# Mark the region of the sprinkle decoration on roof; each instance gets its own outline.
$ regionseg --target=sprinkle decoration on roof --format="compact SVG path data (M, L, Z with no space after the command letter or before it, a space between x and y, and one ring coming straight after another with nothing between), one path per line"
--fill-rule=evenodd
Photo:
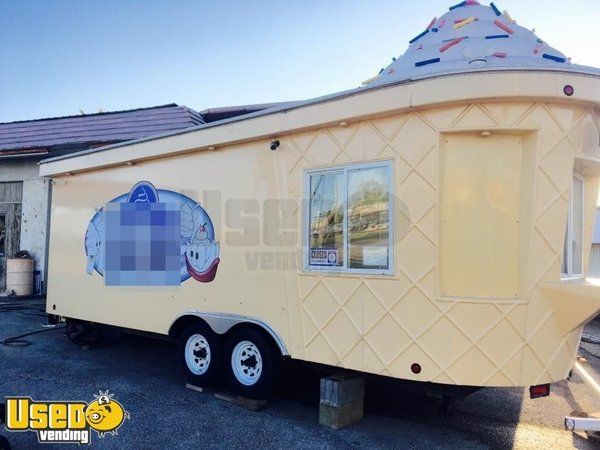
M463 73L482 70L539 69L551 70L557 66L584 67L571 64L570 59L536 36L535 31L519 26L507 11L502 11L493 3L486 7L475 0L466 0L450 7L448 12L438 18L434 17L422 31L409 41L409 46L405 53L392 61L390 65L382 69L379 74L363 83L371 85L403 80L423 78L443 73Z

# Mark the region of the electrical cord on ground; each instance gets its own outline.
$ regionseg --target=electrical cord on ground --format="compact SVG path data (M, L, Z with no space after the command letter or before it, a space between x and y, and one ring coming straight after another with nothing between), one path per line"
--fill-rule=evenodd
M108 345L108 341L100 329L92 324L73 320L74 321L67 321L66 328L66 336L71 342L82 347L82 349L95 349L107 346Z
M581 339L582 342L589 344L596 345L600 345L600 337L593 335L585 333L583 333ZM593 357L600 359L600 354L593 352L582 346L581 348L588 354Z
M58 327L48 328L31 332L16 336L6 338L0 343L5 346L22 347L28 346L32 344L32 341L23 338L40 333L65 329L65 327Z
M71 342L85 349L93 349L106 346L108 342L100 327L84 322L72 320L67 322L66 326L49 328L32 332L17 336L7 338L0 342L0 344L7 346L19 347L23 347L31 345L32 341L22 338L35 334L58 329L65 330L65 334ZM23 315L41 317L47 317L43 305L37 304L28 304L24 302L40 299L34 297L10 301L0 301L0 313L15 313Z
M583 333L581 337L581 340L584 342L594 344L600 344L600 337L593 335L585 333Z
M45 311L43 305L33 305L25 303L25 302L33 300L40 300L36 298L34 299L24 299L16 301L0 301L0 313L7 312L16 312L23 315L46 317Z
M600 355L590 351L583 347L582 348L585 352L585 353L590 355L591 356L595 358L600 359Z
M93 349L102 347L107 345L108 341L94 328L88 328L79 323L68 322L65 326L58 326L35 331L16 336L9 337L0 342L3 346L22 347L32 345L32 341L24 338L28 336L50 331L61 330L65 330L65 334L70 341L75 344L80 346L85 349Z

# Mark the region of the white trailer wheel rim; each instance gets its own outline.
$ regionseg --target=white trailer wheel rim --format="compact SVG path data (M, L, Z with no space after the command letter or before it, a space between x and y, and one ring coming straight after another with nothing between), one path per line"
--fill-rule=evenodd
M195 375L204 375L210 366L211 356L210 345L204 336L200 334L194 334L187 339L184 353L186 364L189 370Z
M251 386L258 382L262 373L263 364L260 352L256 345L249 341L245 340L240 342L234 347L231 358L231 364L234 375L239 382L246 386Z

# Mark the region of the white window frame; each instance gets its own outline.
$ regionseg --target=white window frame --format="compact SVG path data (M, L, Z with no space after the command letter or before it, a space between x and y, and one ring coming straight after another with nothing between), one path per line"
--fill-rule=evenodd
M566 241L565 245L566 249L566 252L563 251L563 265L561 265L561 279L580 279L584 277L583 273L584 261L583 241L584 235L585 199L585 181L583 177L577 173L573 173L573 178L582 181L581 216L581 234L582 238L581 273L573 273L573 253L572 249L573 233L573 226L574 186L573 180L569 198L567 228L565 235ZM567 272L562 272L565 257L566 258Z
M393 160L383 160L374 162L349 164L317 169L304 170L304 205L302 230L303 240L303 267L305 272L348 273L378 275L394 275L394 260L393 256L394 242L394 175ZM350 171L369 169L383 167L389 170L388 189L388 269L377 269L351 268L347 267L349 262L348 241L348 195L349 175ZM310 242L310 213L311 201L310 182L311 176L333 174L342 172L344 181L343 186L343 202L344 206L343 235L344 256L343 265L339 267L331 266L311 266L309 262Z

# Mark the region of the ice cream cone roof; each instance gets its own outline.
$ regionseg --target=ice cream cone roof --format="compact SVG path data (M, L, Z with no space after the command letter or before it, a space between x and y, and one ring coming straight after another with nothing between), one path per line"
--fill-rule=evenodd
M369 85L423 78L440 74L461 73L485 70L557 70L600 74L600 70L571 63L568 57L537 36L535 32L517 24L507 11L502 12L494 3L484 6L473 0L467 0L450 7L448 12L438 18L433 19L417 34L410 41L406 52L381 71L378 76L365 83Z

